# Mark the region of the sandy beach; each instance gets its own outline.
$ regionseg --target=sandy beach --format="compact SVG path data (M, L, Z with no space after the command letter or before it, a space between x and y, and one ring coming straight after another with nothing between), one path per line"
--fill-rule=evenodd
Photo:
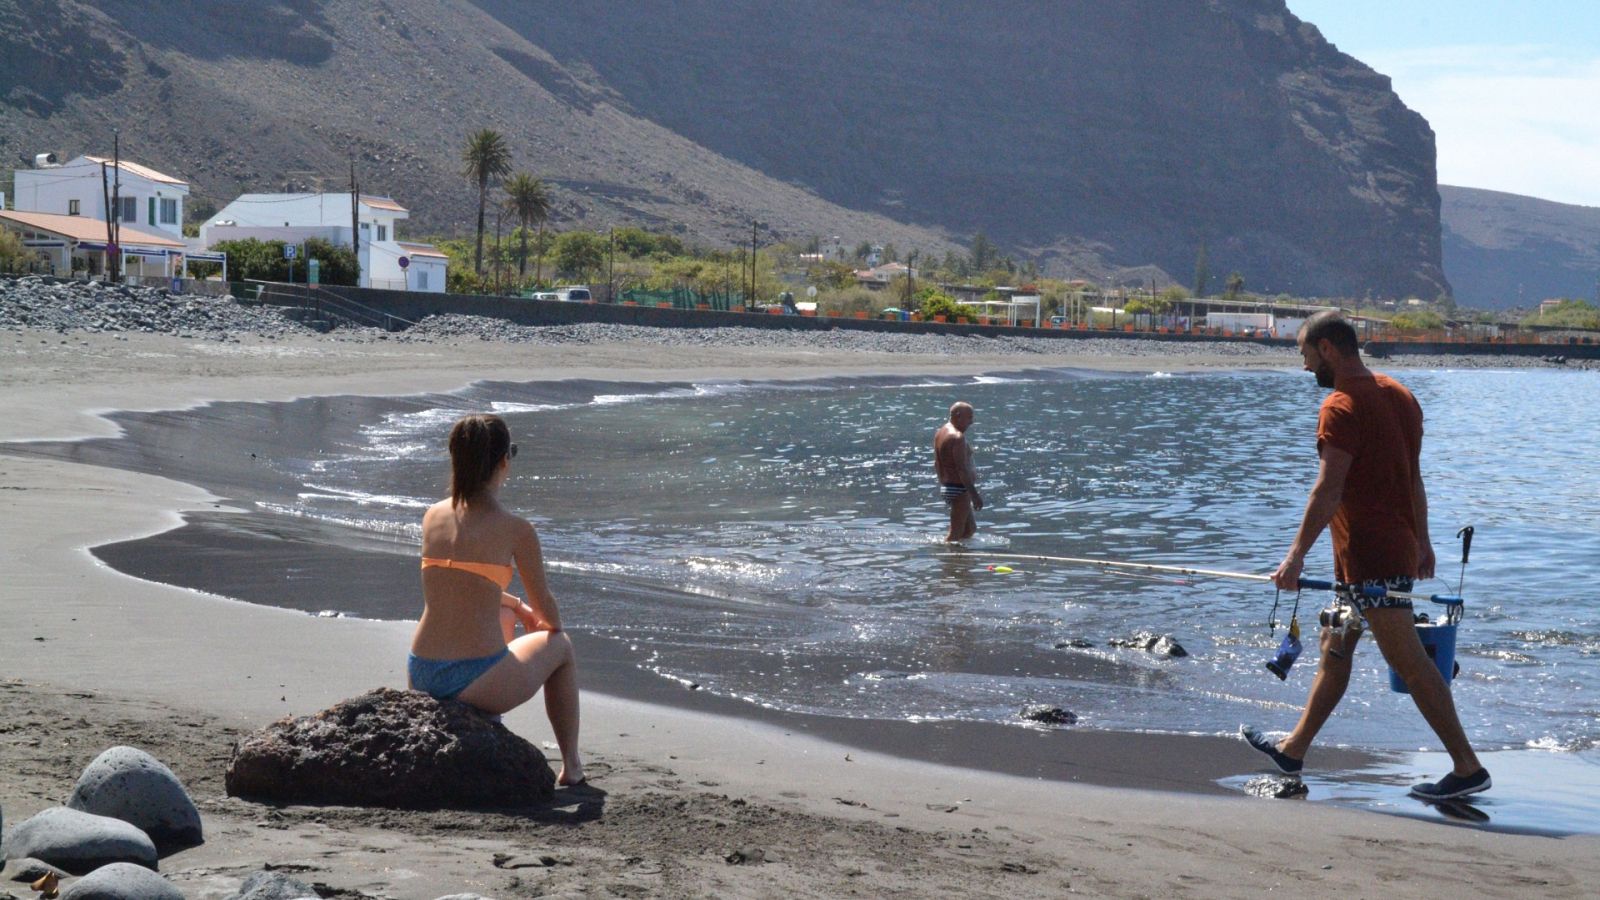
M726 715L713 704L664 704L592 688L584 692L583 744L596 791L563 793L538 815L263 806L224 796L222 771L236 736L285 715L303 715L380 685L401 687L410 623L320 618L133 579L96 561L89 548L173 529L186 511L220 509L222 500L179 480L0 453L0 564L7 576L0 585L0 800L8 826L65 799L80 769L107 745L133 743L165 761L185 781L204 815L208 842L162 860L162 872L190 897L228 897L245 874L270 866L316 886L323 896L431 898L468 891L488 896L1262 896L1290 891L1371 896L1590 896L1600 871L1600 839L1504 833L1315 804L1228 796L1211 782L1222 773L1251 770L1251 751L1238 741L1085 732L1047 745L1076 780L997 774L983 754L1024 754L1039 737L1023 730L1004 747L943 733L947 751L935 762L894 752L928 735L818 737L803 721ZM976 373L1050 367L1153 371L1299 365L1292 350L1268 348L1246 355L1183 347L1164 354L1057 353L929 356L793 346L675 346L637 343L534 345L465 339L427 343L309 337L199 341L161 335L16 330L0 332L0 442L55 440L116 434L101 412L182 408L217 400L270 401L317 395L385 396L456 389L474 381L788 379L843 375ZM543 712L521 708L506 725L554 754Z

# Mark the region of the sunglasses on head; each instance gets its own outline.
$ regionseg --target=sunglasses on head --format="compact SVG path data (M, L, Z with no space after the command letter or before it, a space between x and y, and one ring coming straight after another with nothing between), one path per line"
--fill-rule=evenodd
M508 457L511 458L515 458L518 452L518 448L517 444L513 443L509 446Z

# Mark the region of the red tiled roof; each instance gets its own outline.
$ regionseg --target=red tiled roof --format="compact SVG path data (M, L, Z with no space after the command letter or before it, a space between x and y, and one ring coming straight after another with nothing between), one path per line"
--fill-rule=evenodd
M402 212L408 212L408 210L390 198L367 195L361 195L361 202L371 208Z
M150 180L178 185L183 185L187 186L187 182L159 172L136 163L125 160L121 160L118 164L123 170ZM89 156L85 156L92 162L110 165L113 161L108 158Z
M35 230L50 232L71 240L83 242L104 243L106 239L106 221L95 218L36 212L6 211L0 213L0 220L8 220ZM130 228L124 225L119 230L121 245L185 250L186 245L179 240Z
M431 244L420 244L404 242L396 242L412 256L420 256L435 257L443 259L448 259L447 254L439 250Z

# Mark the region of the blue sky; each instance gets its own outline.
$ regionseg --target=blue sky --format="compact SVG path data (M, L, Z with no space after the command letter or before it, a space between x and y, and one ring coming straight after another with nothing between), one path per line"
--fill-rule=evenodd
M1427 118L1436 133L1440 183L1505 191L1556 201L1600 207L1600 0L1286 0L1293 14L1318 26L1324 36L1342 50L1392 78L1396 92L1407 105Z

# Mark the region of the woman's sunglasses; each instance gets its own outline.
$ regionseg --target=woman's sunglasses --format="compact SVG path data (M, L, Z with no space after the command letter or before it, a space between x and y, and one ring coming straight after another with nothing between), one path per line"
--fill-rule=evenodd
M516 443L511 443L509 450L509 458L516 458L518 451L518 447Z

